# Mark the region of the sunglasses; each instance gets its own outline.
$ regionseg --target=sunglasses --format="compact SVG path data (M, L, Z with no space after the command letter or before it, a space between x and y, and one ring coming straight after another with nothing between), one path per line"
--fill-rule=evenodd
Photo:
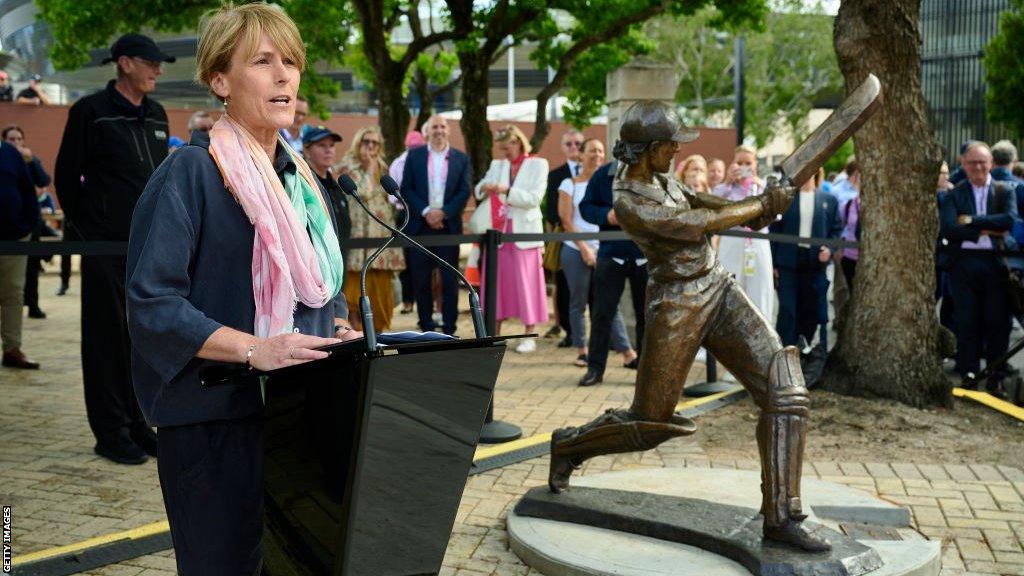
M150 60L139 57L133 57L133 59L143 64L152 69L162 69L164 62Z
M370 147L380 146L382 141L370 139L363 139L361 143L362 145Z

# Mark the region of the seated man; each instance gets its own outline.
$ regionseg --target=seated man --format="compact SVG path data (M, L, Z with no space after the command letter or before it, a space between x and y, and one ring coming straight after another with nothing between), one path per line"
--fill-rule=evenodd
M626 167L620 170L614 184L614 211L621 226L636 242L648 259L647 323L632 407L627 410L610 410L584 426L555 430L552 440L549 486L556 493L567 487L570 474L586 459L598 455L649 449L674 436L693 433L694 423L673 413L698 348L703 345L743 384L762 411L756 434L762 464L763 532L766 538L810 551L828 551L830 544L804 527L800 487L809 400L795 347L784 348L778 336L716 258L707 235L739 225L762 228L787 209L795 191L771 181L763 194L733 202L706 194L696 194L666 174L681 142L694 140L696 133L685 130L673 108L658 101L639 101L625 112L614 154Z

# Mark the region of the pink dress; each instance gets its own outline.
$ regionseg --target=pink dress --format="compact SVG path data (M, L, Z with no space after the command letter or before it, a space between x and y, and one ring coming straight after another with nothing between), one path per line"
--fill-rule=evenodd
M548 322L547 294L542 262L542 247L527 249L519 249L514 242L505 242L498 248L498 257L496 311L496 320L500 321L509 318L517 317L527 326ZM481 268L481 300L486 292L486 257ZM507 218L503 232L510 234L514 232L512 218Z

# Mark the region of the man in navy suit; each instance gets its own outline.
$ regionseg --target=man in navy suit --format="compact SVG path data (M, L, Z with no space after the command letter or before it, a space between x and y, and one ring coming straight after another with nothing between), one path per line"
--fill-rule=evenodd
M776 329L785 346L796 345L802 335L806 343L812 342L817 328L822 321L821 311L828 283L825 272L832 255L831 250L825 246L771 242L773 266L778 288L779 306ZM804 184L795 200L781 219L770 225L770 232L808 237L837 239L842 231L842 223L838 215L838 199L832 194L815 189L820 180L817 176ZM823 320L827 322L827 309Z
M977 387L975 376L980 371L980 352L984 350L988 364L999 358L1007 351L1010 328L1010 315L1005 284L1006 273L1000 258L991 252L1002 245L1002 238L1012 227L1017 217L1016 203L1012 187L995 181L989 174L992 167L992 153L984 142L971 142L960 158L966 178L949 191L941 206L940 233L951 248L961 249L945 256L956 310L955 319L957 330L957 366L966 388ZM1006 392L1002 385L1003 369L989 371L987 389L991 394L1006 399Z
M402 178L401 191L409 206L410 220L405 230L408 235L428 236L462 233L462 213L470 194L470 172L468 155L450 146L448 120L436 115L431 117L423 127L429 145L409 150ZM437 327L432 317L433 301L431 282L432 273L437 264L425 255L411 250L407 264L411 274L419 319L419 326L422 331L434 331ZM440 271L442 286L442 307L443 331L447 334L455 334L458 313L457 302L459 290L456 275L443 267ZM429 249L453 266L458 267L458 246L437 246Z

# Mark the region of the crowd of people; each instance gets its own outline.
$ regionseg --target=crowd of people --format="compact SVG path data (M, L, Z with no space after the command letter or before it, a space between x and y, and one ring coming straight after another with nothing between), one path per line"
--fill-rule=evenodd
M999 250L1019 250L1024 244L1024 227L1019 218L1024 205L1024 182L1016 147L1009 141L1000 141L991 146L982 141L968 140L961 146L958 166L951 174L945 164L939 176L936 194L940 218L940 241L937 258L937 297L940 301L940 322L957 337L956 369L964 388L973 389L982 386L992 395L1004 399L1008 396L1004 381L1012 369L1002 361L1007 351L1013 321L1022 323L1021 310L1014 308L1007 282L1009 271L1024 271L1024 259L997 254ZM986 362L984 383L980 382L982 357Z
M468 225L474 234L490 229L508 233L620 231L610 191L619 166L607 160L606 142L569 129L559 138L565 161L554 167L533 152L528 137L515 125L502 126L494 133L497 155L480 181L472 182L468 155L451 146L449 121L437 114L405 137L405 152L388 164L381 127L365 125L348 141L330 128L309 123L309 102L297 95L292 118L274 133L301 161L331 202L344 268L340 290L346 306L345 326L360 331L360 271L374 249L348 249L345 239L389 236L377 219L399 226L413 236L461 235L471 195L474 211ZM69 240L128 240L134 205L155 171L175 150L206 143L223 116L199 110L188 121L188 142L170 136L167 115L149 95L170 58L145 36L130 33L117 40L107 61L116 63L117 77L96 93L71 106L52 181L27 143L30 135L18 125L3 127L0 154L5 173L3 240L27 241L61 234ZM631 240L576 239L554 242L504 241L497 250L496 320L499 335L504 320L519 319L527 332L546 331L544 335L571 352L566 361L584 369L577 384L588 387L602 382L610 350L621 354L623 367L637 369L644 342L647 257ZM942 227L936 273L941 322L958 338L956 368L966 387L976 387L982 357L992 364L1006 351L1013 311L1005 296L1005 261L988 253L995 248L1017 248L1023 240L1024 181L1016 149L1007 141L991 146L971 140L962 147L960 164L952 174L944 164L936 192ZM837 310L853 291L859 250L718 234L711 242L719 260L762 316L774 321L783 343L808 351L815 345L827 349L830 285L833 281ZM131 381L131 345L126 316L126 259L122 256L86 256L81 259L82 361L87 411L99 454L121 463L138 463L156 454L156 439L142 417ZM416 313L419 330L457 333L459 285L455 275L418 251L391 247L370 265L365 282L377 333L390 330L394 313ZM759 232L851 241L861 240L860 164L851 156L840 174L819 174L804 184L787 212ZM704 202L744 200L764 190L756 149L739 145L728 160L691 155L677 161L674 176ZM0 256L3 366L36 370L40 365L21 350L22 307L31 319L46 318L37 297L42 257ZM350 176L373 217L345 196L337 179ZM455 245L430 247L435 255L458 268L461 250ZM62 233L53 229L42 216L57 212L52 193L55 186L64 216ZM46 104L45 93L34 83L16 96L23 103ZM1002 397L1005 369L988 370L987 390ZM628 279L632 298L632 335L619 305ZM404 202L388 194L378 182L387 173L399 184ZM60 296L68 292L71 258L62 256ZM514 350L526 354L536 351L538 342L525 337ZM0 92L14 100L6 74L1 74ZM1024 270L1024 258L1010 258L1009 264Z

